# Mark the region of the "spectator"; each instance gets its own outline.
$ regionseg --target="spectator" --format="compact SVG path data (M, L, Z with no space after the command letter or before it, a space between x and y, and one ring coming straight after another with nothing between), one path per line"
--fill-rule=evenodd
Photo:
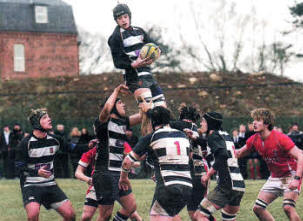
M77 127L73 127L70 133L69 142L69 149L71 162L73 171L72 170L72 174L75 174L76 169L78 165L78 163L81 157L81 153L78 148L79 148L78 145L80 139L81 133Z
M82 128L81 133L80 139L79 140L79 144L87 144L88 146L89 141L93 139L93 136L90 135L87 129L88 128ZM87 151L82 152L84 153ZM82 154L81 155L82 157Z
M303 150L303 132L299 130L299 126L298 123L293 123L290 128L290 132L287 134L292 140L296 145L296 146L302 150Z
M24 134L21 128L21 125L17 123L15 123L13 127L13 130L11 134L11 142L10 165L10 169L13 177L10 178L12 178L16 177L17 173L16 175L15 166L15 162L17 147L23 138L24 136Z
M2 152L3 162L3 173L4 177L9 179L14 178L14 168L15 168L13 164L14 164L14 155L12 152L12 145L11 147L12 135L10 129L8 125L5 125L1 134L0 140L0 144Z
M246 139L247 134L246 127L244 124L240 124L239 126L239 130L238 147L240 148L244 146L246 142L247 137ZM244 179L248 179L247 166L248 157L242 157L244 158L238 159L238 160L240 171Z
M68 178L70 177L69 170L69 162L67 149L69 148L65 147L61 149L60 148L56 155L54 161L54 173L56 178ZM67 135L65 131L65 128L63 124L59 124L56 127L56 131L55 129L54 134L60 136L64 141L65 146L67 143Z
M237 129L233 129L232 131L233 141L235 145L235 148L238 149L240 148L239 143L239 133Z

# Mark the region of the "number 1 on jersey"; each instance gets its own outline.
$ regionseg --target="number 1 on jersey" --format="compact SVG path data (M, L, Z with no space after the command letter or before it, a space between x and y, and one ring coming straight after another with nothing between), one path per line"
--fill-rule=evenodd
M174 144L176 145L177 151L177 155L181 155L181 150L179 141L175 141Z

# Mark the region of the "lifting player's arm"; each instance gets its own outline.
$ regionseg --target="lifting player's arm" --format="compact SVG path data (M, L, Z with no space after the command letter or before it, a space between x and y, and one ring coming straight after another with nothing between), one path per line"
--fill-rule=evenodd
M121 93L121 90L128 90L128 87L126 86L127 85L121 84L119 86L115 88L113 92L107 100L99 115L99 119L101 123L105 123L109 118L112 110L115 104L117 98L119 94L120 91Z
M129 117L129 125L132 126L136 125L140 123L141 123L142 119L142 115L139 113L135 114L134 114L130 116Z
M150 141L152 135L151 134L140 138L138 142L131 152L126 156L122 163L122 169L119 182L119 188L124 190L128 190L130 187L130 183L128 177L128 175L132 166L133 166L135 162L142 160L141 156L142 157L147 152L149 147Z
M290 155L297 160L297 166L295 178L293 180L289 185L289 189L293 189L291 190L297 189L300 185L302 179L303 167L303 155L301 150L296 146L294 146L289 152Z

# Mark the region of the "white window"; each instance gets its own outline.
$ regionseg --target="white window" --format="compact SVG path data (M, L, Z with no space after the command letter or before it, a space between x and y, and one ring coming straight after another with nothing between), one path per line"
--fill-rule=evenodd
M46 6L35 6L35 19L36 23L48 23L48 11Z
M15 44L14 47L14 71L17 72L25 72L25 60L24 45L20 44Z

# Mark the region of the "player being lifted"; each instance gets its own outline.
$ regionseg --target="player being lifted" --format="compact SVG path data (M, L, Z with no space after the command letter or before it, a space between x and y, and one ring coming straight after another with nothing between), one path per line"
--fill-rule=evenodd
M232 221L236 220L236 215L240 208L240 203L245 191L245 184L238 165L237 159L235 156L233 139L227 132L223 131L221 126L223 121L222 115L216 112L209 112L203 115L202 123L202 131L207 133L207 143L215 159L214 163L206 175L202 176L202 183L206 184L213 174L214 175L217 171L217 186L202 201L199 208L195 214L197 220L199 221L212 220L211 214L217 210L221 209L222 220L227 220Z
M273 129L274 123L274 114L269 109L263 108L252 110L251 115L253 119L253 123L255 134L248 139L245 146L238 150L236 152L237 157L243 157L253 151L257 151L263 158L267 164L270 172L270 176L260 191L254 206L253 210L258 218L263 221L272 221L275 219L266 208L271 203L279 196L283 196L283 207L284 211L290 220L295 221L301 220L295 209L297 199L298 199L301 187L303 164L303 156L301 151L292 141L288 136Z
M184 132L174 129L169 126L170 114L169 110L161 106L157 106L149 112L154 132L151 133L141 138L133 150L123 161L121 175L119 183L120 188L126 190L130 188L130 182L128 178L128 174L133 163L139 160L147 152L153 159L155 171L156 187L150 213L150 221L167 220L173 220L173 217L178 214L187 203L190 200L192 188L192 184L189 165L189 152L190 144L188 139Z
M151 74L150 64L154 61L150 58L141 59L139 55L140 51L144 44L151 42L150 38L142 28L131 25L131 12L129 8L126 4L118 4L113 10L113 14L114 20L118 23L108 41L110 48L114 64L116 68L123 69L125 70L124 79L129 89L134 95L139 104L143 99L148 103L151 99L155 106L163 105L166 106L165 99L162 90Z

